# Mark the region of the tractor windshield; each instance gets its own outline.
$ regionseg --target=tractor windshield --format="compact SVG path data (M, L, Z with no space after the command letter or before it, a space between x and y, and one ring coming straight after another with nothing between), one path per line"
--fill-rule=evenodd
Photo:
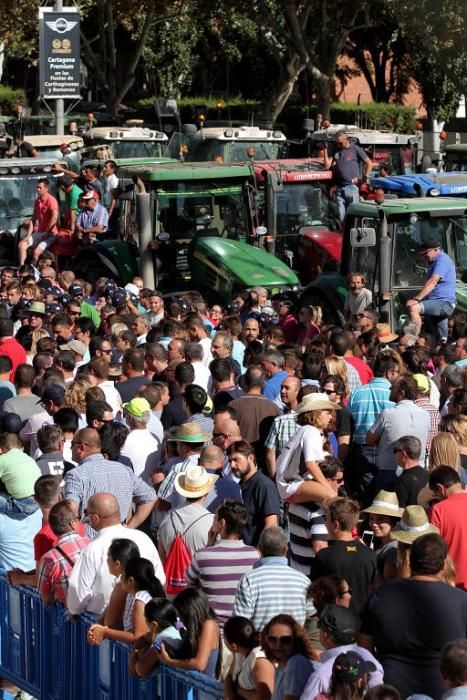
M318 182L306 183L285 182L281 190L277 192L277 232L279 236L297 234L302 227L309 226L324 226L331 230L336 230L337 224L337 214L333 202L330 200L326 185Z
M236 239L247 239L249 231L247 202L243 185L226 181L196 183L191 181L183 182L166 182L156 191L157 201L157 214L160 230L169 233L171 240L190 239L196 236L203 236L222 237Z
M43 174L32 175L25 176L11 175L0 177L0 230L16 231L17 228L24 219L32 215L35 200L37 196L36 188L38 179L45 177ZM57 191L54 180L49 177L50 186L49 190L51 194L56 195Z
M189 154L189 159L194 162L199 161L218 161L228 163L249 162L249 157L247 153L247 149L251 148L255 149L254 156L256 160L273 160L286 157L286 144L283 142L261 141L228 141L213 139L200 140L193 144L192 149Z
M111 147L114 159L147 158L156 158L163 157L166 144L152 140L124 140L120 141L107 142Z

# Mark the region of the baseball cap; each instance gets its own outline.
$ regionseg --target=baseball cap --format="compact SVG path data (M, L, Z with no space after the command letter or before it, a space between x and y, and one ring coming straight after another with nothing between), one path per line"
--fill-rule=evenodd
M92 199L97 199L96 195L97 193L93 190L89 190L87 191L81 195L80 194L80 199L87 201L91 200Z
M53 315L61 313L62 309L62 305L56 302L57 303L53 303L46 305L46 313L49 315Z
M37 403L43 403L47 401L60 402L65 398L65 389L61 386L56 384L52 384L45 387L41 397Z
M73 340L63 345L60 345L60 350L70 350L84 357L88 349L86 345L82 342L78 340Z
M374 663L370 661L365 661L356 651L347 651L337 656L333 665L333 676L338 679L351 682L360 679L366 674L370 673L376 670L376 667Z
M429 250L435 248L441 247L441 245L440 241L434 238L426 238L419 244L418 249L420 251L424 251Z
M3 411L0 414L0 432L16 433L17 435L23 427L23 422L20 417L20 416L15 413Z
M349 644L354 642L360 630L360 622L357 616L347 608L335 604L323 606L323 608L319 614L319 619L320 627L325 629L332 636L333 640L341 644Z
M123 404L123 409L129 414L136 418L142 417L146 414L151 410L149 402L145 398L137 397L128 402Z
M84 292L83 288L79 285L78 284L75 284L71 285L68 291L68 293L71 297L72 298L79 296L84 296Z
M113 292L111 296L112 302L114 306L118 309L122 308L126 305L127 294L125 290L121 288L116 288Z
M429 380L426 375L419 373L413 374L413 379L416 381L418 388L421 392L425 394L429 394L431 389Z

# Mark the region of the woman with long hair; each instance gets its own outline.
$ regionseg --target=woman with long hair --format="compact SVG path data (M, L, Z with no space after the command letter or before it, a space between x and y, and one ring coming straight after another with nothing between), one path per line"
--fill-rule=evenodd
M456 441L458 449L460 464L459 472L461 479L461 483L464 488L467 484L467 420L464 415L454 414L449 414L443 418L444 429L446 435L452 435Z
M352 597L352 592L348 584L344 578L336 575L321 576L310 584L308 591L307 597L312 600L318 613L327 605L333 604L348 608Z
M436 467L443 465L450 466L460 473L460 467L459 446L454 435L448 432L441 432L433 438L430 449L428 461L428 468L429 472L433 471Z
M343 381L345 388L345 393L342 401L347 400L350 393L349 380L349 376L346 363L343 359L335 355L329 355L324 358L323 363L323 378L326 376L338 376Z
M141 557L129 559L126 564L120 581L122 590L126 595L125 605L122 618L122 629L116 629L96 623L90 626L88 633L88 640L91 644L98 645L105 639L133 644L143 637L148 631L148 627L144 613L145 606L151 599L164 597L164 590L160 581L155 577L154 566L149 560Z
M214 612L210 606L207 596L200 590L192 588L186 588L177 595L173 602L184 628L182 637L183 641L177 652L177 658L170 655L168 650L163 643L157 657L167 665L186 670L196 670L212 678L219 677L221 662L220 631L216 621Z
M259 643L259 636L250 620L240 616L235 616L228 619L224 626L224 644L233 655L232 665L224 681L224 700L230 700L238 696L247 700L270 700L274 685L274 679L275 671L273 663L267 658Z
M285 614L279 614L272 618L262 631L261 638L261 643L267 659L276 665L274 690L270 700L294 700L300 698L309 677L315 669L313 662L313 649L303 627L297 623L291 615Z
M320 327L322 322L322 309L318 306L304 306L300 308L298 315L299 329L296 343L304 349L307 347L309 341L315 336L319 335L321 331Z
M90 381L87 379L81 378L75 380L67 385L66 390L66 406L73 409L80 415L80 423L79 427L85 427L87 424L85 415L86 413L86 392L92 386Z

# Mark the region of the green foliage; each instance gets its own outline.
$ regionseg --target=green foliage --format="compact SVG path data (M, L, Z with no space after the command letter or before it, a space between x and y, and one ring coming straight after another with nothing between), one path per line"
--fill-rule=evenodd
M26 97L24 91L19 89L13 89L9 87L0 85L0 114L10 116L16 116L16 106L19 104L26 105Z
M348 103L336 103L331 106L331 117L333 122L340 123L359 123L363 128L378 129L388 129L400 133L410 133L415 130L416 116L416 109L395 104L375 103L360 105Z

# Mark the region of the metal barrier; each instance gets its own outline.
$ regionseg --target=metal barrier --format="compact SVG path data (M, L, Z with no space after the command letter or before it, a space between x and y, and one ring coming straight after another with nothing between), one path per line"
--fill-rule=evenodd
M81 615L76 623L70 620L66 610L61 606L44 606L36 589L9 586L4 576L0 574L0 675L36 698L44 700L152 700L223 700L223 685L195 671L181 671L161 664L150 678L141 680L130 677L128 673L129 646L108 640L98 647L92 646L86 642L86 631L95 618L89 615Z

